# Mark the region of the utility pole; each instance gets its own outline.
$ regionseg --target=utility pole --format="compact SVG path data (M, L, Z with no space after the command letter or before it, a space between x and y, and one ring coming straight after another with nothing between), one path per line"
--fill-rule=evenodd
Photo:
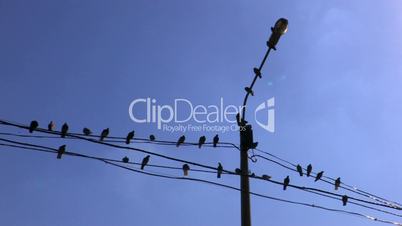
M239 113L237 116L237 122L239 126L240 134L240 164L241 178L240 182L241 192L241 226L251 226L251 220L249 179L248 154L248 149L255 149L259 143L253 141L253 134L252 127L245 119L246 108L247 102L249 95L254 95L253 88L257 78L261 78L261 71L269 54L272 49L276 50L275 46L278 43L279 39L287 30L288 21L284 18L280 18L271 29L272 33L267 43L268 49L259 67L254 69L255 76L250 86L245 88L246 92L242 107L242 114Z

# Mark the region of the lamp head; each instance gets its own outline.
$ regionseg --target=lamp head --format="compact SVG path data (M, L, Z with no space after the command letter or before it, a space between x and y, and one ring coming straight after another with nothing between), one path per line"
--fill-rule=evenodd
M280 20L279 18L275 24L274 28L274 32L276 32L282 35L286 33L288 28L288 20L284 18L280 18Z
M277 20L274 27L271 27L272 34L271 35L268 42L267 43L268 47L273 49L276 50L275 46L276 46L281 36L287 32L288 28L288 20L284 18L281 18Z

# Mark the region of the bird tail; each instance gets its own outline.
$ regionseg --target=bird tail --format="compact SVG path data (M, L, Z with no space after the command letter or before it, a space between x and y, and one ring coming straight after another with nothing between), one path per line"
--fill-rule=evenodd
M221 178L221 173L218 173L217 176L217 178Z
M58 153L57 155L57 159L61 159L62 155L62 153Z
M143 170L145 166L146 165L142 165L141 168L141 170Z
M215 143L214 142L213 147L217 147L217 144Z
M188 176L188 171L186 169L184 172L184 176Z

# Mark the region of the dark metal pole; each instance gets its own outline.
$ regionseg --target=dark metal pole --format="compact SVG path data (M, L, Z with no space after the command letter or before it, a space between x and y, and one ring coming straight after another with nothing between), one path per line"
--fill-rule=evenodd
M242 107L242 114L239 113L237 116L238 124L240 128L240 163L241 179L240 183L241 191L241 226L251 226L250 194L249 183L248 153L248 150L256 148L257 144L253 140L253 133L251 125L247 124L245 118L247 102L249 95L254 95L253 88L257 79L257 78L261 78L261 71L264 65L271 50L272 49L276 50L275 46L278 42L281 36L287 31L288 21L284 18L280 18L271 29L272 33L267 43L268 49L259 67L254 69L255 76L250 86L245 88L246 92Z
M251 125L246 125L245 120L246 107L247 103L248 97L251 93L247 93L244 99L242 110L241 118L240 135L240 159L241 179L240 183L241 191L241 226L251 226L251 214L250 199L249 178L248 155L248 151L252 142L253 138ZM260 72L265 63L266 60L271 50L269 47L263 59L259 68L258 67L258 72ZM249 89L252 89L258 77L259 77L259 73L256 73L251 85Z
M240 155L241 177L241 184L240 182L241 190L241 226L251 226L251 219L250 198L249 187L248 166L248 151L247 147L245 147L242 137L243 137L241 132L240 138L241 142L240 143L241 148Z

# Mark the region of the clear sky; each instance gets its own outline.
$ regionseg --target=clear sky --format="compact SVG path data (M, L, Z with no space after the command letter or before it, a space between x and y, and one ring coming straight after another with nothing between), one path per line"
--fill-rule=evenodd
M183 133L171 133L158 130L155 125L134 123L128 115L129 104L133 99L151 97L161 104L172 104L175 98L187 98L194 104L217 105L222 97L227 104L241 105L245 87L252 79L252 70L260 61L266 49L265 43L270 34L270 28L280 16L289 19L289 30L277 45L278 51L272 53L263 72L263 80L258 80L254 90L256 95L249 100L250 109L275 96L276 132L270 133L259 127L253 121L255 138L260 148L305 166L311 162L315 169L369 191L402 202L401 158L402 102L401 88L402 82L402 4L399 0L377 1L258 1L224 0L190 1L183 0L157 1L141 0L133 1L79 0L73 1L43 0L32 1L0 0L0 117L23 123L36 119L44 126L52 119L58 126L67 121L72 131L79 132L85 125L98 132L109 126L112 135L123 136L133 128L137 135L145 137L153 133L159 138L175 140ZM240 225L240 196L237 192L198 183L166 180L139 175L96 162L66 157L57 161L55 156L0 148L0 224L9 226L138 225L197 226ZM351 225L357 226L378 225L364 219L252 197L252 221L255 226L275 225L326 226ZM233 169L239 165L238 152L228 149L199 149L150 146L142 145L149 150L212 165L222 162L225 168ZM251 189L265 194L340 208L341 203L290 189L284 193L280 186L252 181ZM294 183L332 190L330 185L315 183L262 160L249 166L252 171L269 174L279 181L289 174ZM68 146L79 152L118 158L126 155L138 162L144 155L108 149L104 147L75 142ZM188 141L197 141L199 136L206 135L210 141L215 133L186 132ZM238 143L238 132L220 134L221 140ZM354 210L396 220L402 220L348 205L345 210ZM219 181L238 186L238 179L228 176ZM52 140L41 143L57 148L63 141ZM154 163L178 164L151 158ZM1 126L0 132L12 131ZM169 171L173 175L181 172ZM211 177L196 174L207 179Z

